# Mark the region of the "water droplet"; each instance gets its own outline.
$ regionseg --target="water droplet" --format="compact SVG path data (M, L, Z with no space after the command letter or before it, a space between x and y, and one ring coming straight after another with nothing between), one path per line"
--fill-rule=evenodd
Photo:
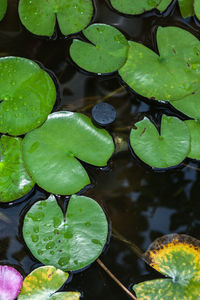
M95 239L90 240L93 241L91 242L98 245L102 245L100 241Z
M37 242L39 240L39 236L37 235L31 235L32 242Z
M64 238L71 239L73 236L74 235L70 232L68 231L64 233Z
M53 255L54 255L54 251L50 251L50 254Z
M51 242L49 242L46 246L47 251L48 250L54 248L55 244L52 240Z
M39 231L39 227L38 226L34 226L36 227L33 227L33 231L36 233L40 232Z
M43 251L39 249L38 252L37 250L38 255L42 255L44 252Z
M86 227L90 227L91 225L91 223L90 222L86 222L85 225Z
M58 217L54 217L53 220L54 226L55 228L60 226L61 225L61 221Z
M58 263L60 266L64 266L69 262L70 258L68 257L61 257L58 262Z

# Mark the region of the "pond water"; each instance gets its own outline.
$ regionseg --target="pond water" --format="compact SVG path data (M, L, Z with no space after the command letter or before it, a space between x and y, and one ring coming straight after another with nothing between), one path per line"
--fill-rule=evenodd
M92 108L97 102L116 90L106 101L114 106L117 111L117 120L109 129L117 144L116 152L107 168L101 169L85 165L92 180L92 185L81 193L93 198L100 203L105 210L114 230L144 251L154 239L162 235L175 232L188 234L200 239L200 206L199 202L200 180L200 163L190 160L185 160L179 167L161 172L156 172L147 167L132 155L127 141L129 136L131 126L145 115L149 116L158 121L163 113L178 115L184 118L168 106L150 102L138 96L123 84L117 74L113 74L104 76L92 75L78 69L69 57L69 47L71 43L71 37L65 38L58 31L52 39L40 38L28 33L21 24L17 15L17 0L10 0L8 11L4 19L0 24L0 56L6 56L10 55L26 57L39 62L46 68L53 72L58 83L58 99L53 111L66 110L82 112L90 116ZM114 12L106 0L94 0L96 11L92 22L100 22L113 25L122 31L129 39L143 43L156 51L155 34L157 26L178 26L188 30L200 39L199 23L191 17L185 21L181 18L177 3L174 1L166 13L162 16L154 11L138 16L125 16ZM24 214L34 202L40 199L45 199L50 195L36 186L28 195L12 203L0 205L0 264L13 264L24 276L41 264L32 257L23 240L21 229ZM107 267L128 287L145 279L157 278L162 277L146 265L126 244L115 237L111 236L110 242L101 258ZM124 300L129 298L108 276L95 261L87 270L73 275L72 281L66 286L66 290L78 290L83 293L84 299L91 300L95 299ZM80 33L74 36L79 37Z

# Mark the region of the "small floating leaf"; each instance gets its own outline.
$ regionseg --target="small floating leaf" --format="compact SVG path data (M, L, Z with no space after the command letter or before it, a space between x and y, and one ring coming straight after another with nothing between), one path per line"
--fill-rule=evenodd
M137 300L153 300L151 299L159 300L164 299L168 300L175 299L181 299L185 300L192 299L199 299L200 281L200 242L194 238L185 235L171 234L158 239L153 243L143 257L149 265L166 276L170 277L172 279L159 279L145 282L134 285L133 288L137 295Z
M79 300L81 295L80 293L76 292L62 292L58 293L57 293L53 295L52 295L51 299L54 300Z
M66 217L64 218L63 213L57 203L55 197L51 195L46 201L40 201L33 205L25 216L23 230L23 235L26 243L34 256L40 261L45 264L50 264L65 271L72 271L81 269L92 263L101 253L106 243L108 231L108 226L105 214L97 202L87 197L74 195L70 198L67 210Z
M93 5L91 0L58 0L51 0L47 1L35 0L32 1L28 0L20 0L19 5L19 14L21 21L26 28L31 32L37 35L49 36L53 35L56 22L56 17L61 31L64 35L68 35L80 31L86 27L89 23L92 17L93 13Z
M111 156L114 150L114 144L112 138L106 130L95 127L90 119L86 116L82 114L69 112L64 111L51 114L46 122L39 128L27 134L23 142L23 157L28 171L38 185L47 191L56 194L69 195L77 192L91 182L84 168L77 158L87 163L99 166L105 166L108 160Z
M7 8L7 0L0 0L0 22L2 20L6 12Z
M62 271L52 266L44 266L36 269L27 276L24 281L21 292L18 298L20 300L39 300L56 299L60 300L65 299L74 299L70 297L74 293L69 292L56 293L66 281L68 278L69 274ZM73 298L78 300L80 293L76 293L78 298Z
M78 66L85 70L90 72L101 73L108 73L113 72L120 68L125 62L127 56L128 48L128 43L126 39L122 33L117 29L109 25L103 24L92 24L82 32L88 40L91 41L91 44L75 39L74 39L70 49L70 54L72 58Z
M14 268L4 265L5 266L0 266L0 299L5 300L12 300L16 299L20 291L22 285L23 279L22 275L16 270Z
M187 127L184 122L174 117L170 117L163 115L161 123L161 131L160 136L158 131L151 121L147 118L145 118L141 121L135 124L136 129L131 129L130 140L131 146L138 157L147 164L153 167L158 168L166 168L177 165L183 161L186 157L189 151L190 143L190 136L189 131Z
M56 89L51 77L34 62L28 59L17 57L5 57L0 59L0 101L1 99L0 108L0 132L4 133L8 133L11 135L21 135L37 127L43 123L52 109L56 99Z
M140 14L145 12L156 8L157 9L162 12L167 9L167 8L172 1L172 0L127 0L110 0L113 7L114 8L119 11L125 14L131 14L135 15L136 14Z
M190 151L188 155L189 158L196 159L200 160L200 125L199 121L195 120L186 120L185 123L190 131L191 141Z
M0 202L9 202L17 199L23 196L28 192L29 192L34 185L34 183L26 171L24 165L22 158L22 154L21 150L22 144L22 138L16 138L3 135L0 140Z
M185 18L190 17L194 15L194 0L178 0L179 5L182 17Z

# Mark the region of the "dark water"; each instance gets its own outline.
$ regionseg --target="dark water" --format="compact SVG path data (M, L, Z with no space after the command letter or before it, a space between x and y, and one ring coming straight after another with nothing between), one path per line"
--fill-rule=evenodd
M150 116L155 120L159 120L161 112L179 114L166 106L162 106L157 103L150 104L147 100L136 95L129 88L125 87L106 101L115 107L117 111L117 120L109 129L117 142L116 152L107 169L103 170L92 167L86 167L94 184L84 194L97 200L104 208L113 228L144 251L153 240L161 235L175 232L188 234L200 239L200 199L199 195L200 187L200 171L195 169L200 167L198 162L187 160L178 168L158 173L145 166L131 154L127 141L131 126L145 115ZM0 56L12 55L25 57L38 61L54 73L59 83L59 96L54 110L69 110L82 112L90 116L92 107L100 99L124 85L116 73L105 76L92 75L78 69L70 59L68 53L72 38L65 38L58 31L53 39L38 38L32 35L25 30L21 24L17 15L17 1L9 0L9 9L4 20L0 24ZM178 26L188 30L200 38L200 28L197 21L192 18L182 21L176 1L171 5L167 12L161 15L156 11L139 16L124 16L113 11L107 1L97 0L93 3L97 9L92 22L100 22L113 25L120 29L129 39L143 43L156 51L155 33L157 26ZM49 195L37 187L29 194L13 203L0 205L0 263L13 265L25 276L41 264L31 256L24 243L21 233L21 228L24 214L32 203L40 199L46 199ZM110 243L101 259L112 272L129 288L132 284L143 280L159 277L160 275L148 267L122 242L112 236ZM78 274L74 274L72 281L67 285L66 290L80 290L87 300L99 299L120 300L129 298L107 275L95 262L90 268Z

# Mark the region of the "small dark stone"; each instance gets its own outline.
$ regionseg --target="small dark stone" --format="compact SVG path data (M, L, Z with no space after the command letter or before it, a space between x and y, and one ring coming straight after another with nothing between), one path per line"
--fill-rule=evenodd
M103 102L104 103L99 103L94 106L92 110L92 118L94 122L98 125L103 127L111 124L115 121L116 117L116 112L115 108L111 105L107 103Z

